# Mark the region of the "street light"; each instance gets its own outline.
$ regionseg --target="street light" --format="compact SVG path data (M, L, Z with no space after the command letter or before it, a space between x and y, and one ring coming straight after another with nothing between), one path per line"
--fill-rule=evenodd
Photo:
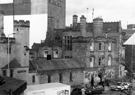
M8 52L7 50L8 56L8 77L10 75L10 71L9 60L9 44L10 46L9 40L9 36L12 35L17 34L15 33L10 33L12 34L8 34Z

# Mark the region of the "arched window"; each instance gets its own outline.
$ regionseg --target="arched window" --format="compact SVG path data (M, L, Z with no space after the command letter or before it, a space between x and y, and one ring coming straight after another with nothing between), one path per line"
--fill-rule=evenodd
M102 43L99 43L99 50L102 50Z
M90 51L94 51L94 42L91 42L90 45Z
M94 56L91 56L90 59L90 67L94 67L94 58L95 60Z
M58 58L58 52L59 54L58 50L54 50L53 52L54 58Z
M45 49L44 52L44 57L47 57L48 53L48 50Z
M110 54L108 57L108 66L111 66L112 64L112 56Z
M112 43L110 41L108 44L108 51L111 51L112 49Z
M99 58L99 65L101 65L101 58Z

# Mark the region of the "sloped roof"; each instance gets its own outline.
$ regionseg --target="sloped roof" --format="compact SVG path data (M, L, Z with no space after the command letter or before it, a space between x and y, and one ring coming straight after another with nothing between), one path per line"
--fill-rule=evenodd
M124 45L135 45L135 32L130 38L125 41Z
M25 90L27 86L27 82L26 82L22 80L17 79L9 77L2 77L2 79L3 79L5 83L2 85L0 85L0 95L9 95L8 91L12 90L10 91L12 91L12 95L20 95L23 91L24 93L24 89Z
M10 68L21 68L22 67L18 61L14 58L11 62L10 60L9 67ZM2 68L3 69L8 69L8 64Z
M112 32L118 32L119 30L119 22L103 22L103 31L105 32L109 32L107 33ZM80 30L80 23L77 23L75 26L71 27L66 27L65 31L70 31L79 32ZM93 23L86 23L87 26L86 27L87 32L92 32L93 30Z
M37 60L32 60L30 63L30 69L29 67L30 71L34 71L34 70L38 69L38 71L42 71L55 70L71 69L76 68L76 69L79 68L84 68L85 67L85 63L80 61L76 59L55 59L47 60L44 58L40 58Z

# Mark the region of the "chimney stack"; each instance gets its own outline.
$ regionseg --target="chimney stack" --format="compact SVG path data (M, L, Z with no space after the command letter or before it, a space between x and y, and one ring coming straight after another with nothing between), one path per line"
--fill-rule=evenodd
M85 18L83 14L80 18L80 29L83 37L86 37L86 16Z
M77 25L78 17L77 15L73 15L73 27L75 27Z

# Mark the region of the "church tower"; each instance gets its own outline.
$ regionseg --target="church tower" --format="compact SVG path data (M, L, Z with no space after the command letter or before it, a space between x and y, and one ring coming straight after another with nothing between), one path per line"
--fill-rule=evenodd
M48 15L48 27L47 31L46 40L51 40L49 39L53 40L54 36L54 29L61 29L65 28L65 21L66 7L66 0L48 0L48 8L47 6L48 12L47 11Z

